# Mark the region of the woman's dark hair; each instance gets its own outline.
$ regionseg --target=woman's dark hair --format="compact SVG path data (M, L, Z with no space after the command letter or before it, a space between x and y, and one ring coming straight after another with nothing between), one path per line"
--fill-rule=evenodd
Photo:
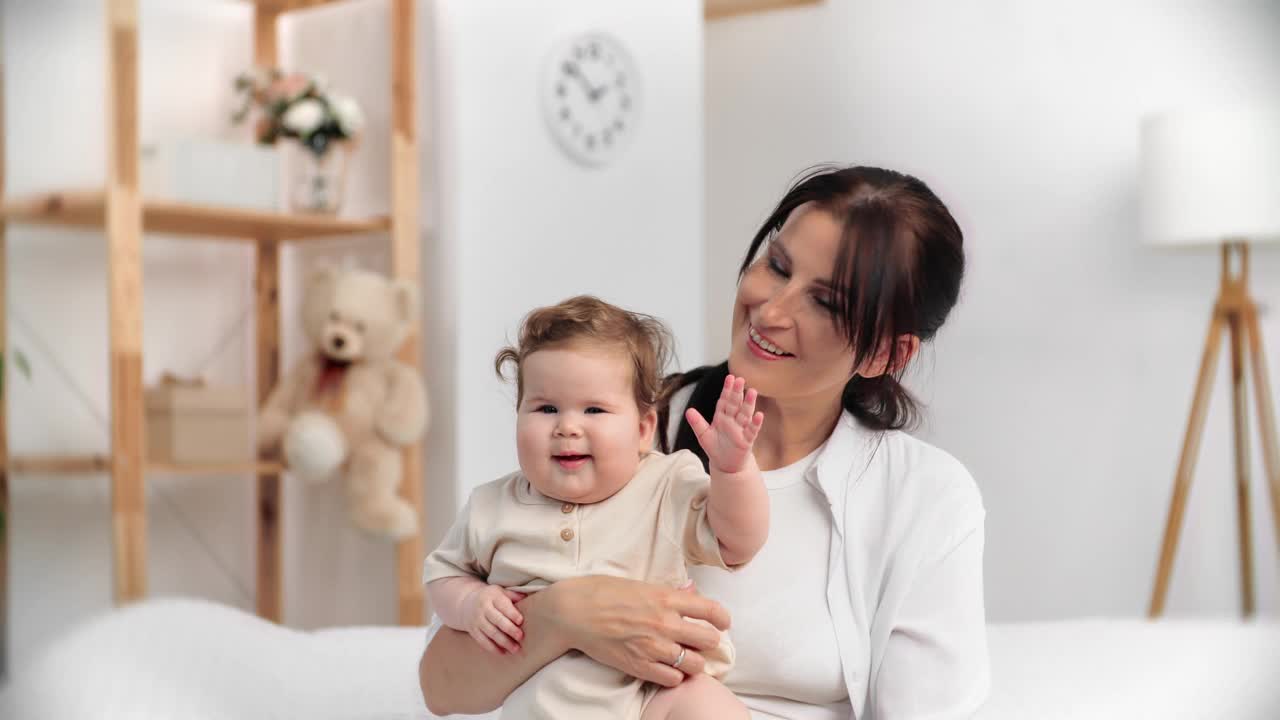
M837 290L835 322L852 349L854 368L873 357L889 340L889 372L868 379L857 375L845 385L841 405L870 430L897 430L914 425L919 415L918 404L901 383L903 369L896 338L907 333L925 341L932 339L957 301L964 269L963 234L945 205L922 181L910 175L873 167L838 167L829 165L812 168L796 180L754 236L739 271L740 282L764 244L775 237L796 207L810 203L834 216L843 227L833 283ZM664 424L670 396L680 388L697 382L690 405L710 418L728 367L724 364L669 377L662 402ZM684 420L675 447L702 452Z

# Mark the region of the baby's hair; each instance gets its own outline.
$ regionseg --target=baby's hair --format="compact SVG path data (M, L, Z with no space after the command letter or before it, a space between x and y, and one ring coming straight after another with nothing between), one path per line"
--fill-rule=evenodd
M665 369L671 357L672 337L666 325L655 317L628 311L594 297L585 295L571 298L555 305L534 309L523 320L516 345L503 348L495 357L495 371L501 379L508 380L504 370L509 363L516 366L517 406L523 399L523 364L526 357L539 350L566 347L578 343L625 350L634 367L633 391L637 406L642 414L653 408L658 401Z

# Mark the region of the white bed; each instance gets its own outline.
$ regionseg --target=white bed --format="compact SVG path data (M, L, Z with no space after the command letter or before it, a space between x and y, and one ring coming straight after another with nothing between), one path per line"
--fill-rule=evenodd
M279 627L237 610L195 600L154 600L132 608L111 612L68 630L0 690L0 718L7 720L159 720L379 718L389 720L429 718L417 691L416 663L424 638L423 629L349 628L307 633ZM1280 624L1221 621L1076 620L991 627L989 633L993 667L993 694L980 717L984 720L1151 718L1280 719Z

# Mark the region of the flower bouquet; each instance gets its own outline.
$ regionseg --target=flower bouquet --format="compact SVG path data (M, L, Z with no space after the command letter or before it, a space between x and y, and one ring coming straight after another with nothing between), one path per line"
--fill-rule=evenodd
M256 107L259 116L254 125L254 137L262 144L274 144L280 137L294 140L303 151L304 165L290 198L293 209L306 212L336 213L340 206L345 178L347 154L355 142L365 120L357 103L350 97L331 92L322 77L297 72L286 73L277 69L258 69L238 75L233 86L241 98L241 106L232 116L234 123L244 122Z

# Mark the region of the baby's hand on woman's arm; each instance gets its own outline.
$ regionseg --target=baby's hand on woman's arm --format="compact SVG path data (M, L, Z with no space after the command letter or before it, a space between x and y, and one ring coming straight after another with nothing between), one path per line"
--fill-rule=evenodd
M519 651L524 632L518 627L523 624L523 617L513 604L524 598L524 594L486 583L471 576L455 576L432 581L427 586L427 593L436 612L447 627L466 632L483 648L496 654Z
M474 589L464 597L461 607L464 630L470 634L482 647L496 654L519 651L523 633L519 626L523 623L523 617L515 607L513 600L517 601L524 596L497 585L484 585Z
M745 389L745 378L727 375L712 421L708 423L696 409L691 408L686 411L686 417L699 443L707 454L711 470L727 474L736 474L749 466L754 467L752 448L764 420L763 414L755 411L757 392L753 389Z

